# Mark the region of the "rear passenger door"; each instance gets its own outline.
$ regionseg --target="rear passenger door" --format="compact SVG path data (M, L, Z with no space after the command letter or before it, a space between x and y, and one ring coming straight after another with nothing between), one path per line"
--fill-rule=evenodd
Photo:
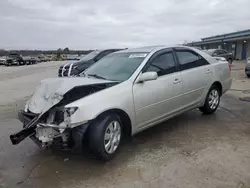
M176 48L175 51L179 64L179 68L181 71L183 82L183 93L181 101L183 107L185 108L189 108L198 105L201 101L201 100L207 92L207 90L211 83L213 75L213 70L210 64L202 57L197 53L192 50L187 49L183 48Z

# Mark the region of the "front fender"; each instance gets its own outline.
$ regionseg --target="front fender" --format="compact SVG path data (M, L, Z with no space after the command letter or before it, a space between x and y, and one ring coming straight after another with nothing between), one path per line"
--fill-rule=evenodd
M135 125L135 115L133 98L132 89L132 83L128 82L127 83L123 83L101 91L88 96L69 104L65 107L78 107L78 109L71 117L71 121L73 124L77 124L81 122L84 122L89 121L94 119L101 114L107 111L115 109L121 110L125 112L130 118L132 126Z

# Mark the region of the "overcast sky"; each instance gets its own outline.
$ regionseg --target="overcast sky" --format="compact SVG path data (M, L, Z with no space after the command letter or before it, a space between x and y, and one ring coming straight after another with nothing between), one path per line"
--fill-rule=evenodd
M53 49L69 47L71 49L88 49L118 47L132 47L148 45L169 44L183 43L185 40L190 41L198 40L203 37L246 29L250 29L250 19L249 0L132 0L37 0L0 0L0 48L15 49Z

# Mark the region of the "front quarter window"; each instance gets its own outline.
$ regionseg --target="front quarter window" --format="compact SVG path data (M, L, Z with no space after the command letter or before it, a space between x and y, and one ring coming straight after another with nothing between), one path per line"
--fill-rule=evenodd
M147 53L127 53L123 52L125 53L113 53L107 56L100 60L84 72L85 76L95 77L96 78L109 80L118 81L124 81L128 79L140 65L147 55Z

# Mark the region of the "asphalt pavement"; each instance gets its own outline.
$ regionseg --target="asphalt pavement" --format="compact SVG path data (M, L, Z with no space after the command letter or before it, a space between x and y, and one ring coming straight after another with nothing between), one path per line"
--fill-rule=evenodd
M250 81L245 78L241 68L236 65L232 73L234 80L233 89L222 97L220 106L216 114L209 116L203 115L197 110L191 111L145 131L137 135L131 140L125 143L114 160L105 164L94 159L86 153L82 154L65 152L54 149L46 150L38 148L29 138L16 146L11 145L9 135L21 129L22 125L16 118L18 112L39 83L41 79L49 77L56 77L58 66L64 62L48 62L30 66L12 67L0 67L0 188L7 188L19 187L24 188L60 188L111 187L128 188L133 187L153 188L162 187L191 188L195 187L243 188L250 187L250 103L238 100L243 90L250 90L247 85ZM244 85L238 88L237 82Z

